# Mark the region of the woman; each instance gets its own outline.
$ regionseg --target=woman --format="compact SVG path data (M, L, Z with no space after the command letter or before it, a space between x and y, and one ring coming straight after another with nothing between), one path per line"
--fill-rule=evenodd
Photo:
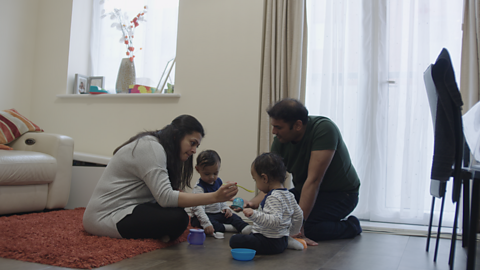
M95 235L119 238L148 238L161 239L166 242L177 238L186 230L189 220L188 215L183 208L188 207L226 201L234 197L238 190L235 183L228 183L213 193L195 194L178 191L190 186L193 170L192 157L204 136L203 126L194 117L182 114L161 130L142 132L133 137L116 149L110 161L98 183L86 208L83 219L83 224L86 231Z

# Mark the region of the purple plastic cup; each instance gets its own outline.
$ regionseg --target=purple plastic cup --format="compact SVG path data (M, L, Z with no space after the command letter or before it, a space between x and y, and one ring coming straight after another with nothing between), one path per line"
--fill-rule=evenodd
M190 229L190 232L187 238L187 241L192 245L203 245L206 236L203 229Z

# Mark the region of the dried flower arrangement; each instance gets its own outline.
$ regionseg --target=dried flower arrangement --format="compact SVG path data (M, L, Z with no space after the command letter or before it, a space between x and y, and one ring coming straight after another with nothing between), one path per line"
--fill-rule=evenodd
M126 12L122 13L121 9L117 9L115 8L113 12L107 13L103 10L102 18L106 17L106 16L110 15L110 19L115 20L111 27L115 27L119 30L121 30L123 35L120 42L125 44L127 49L126 54L129 58L132 63L135 57L134 53L135 49L133 45L133 41L135 29L139 26L139 21L145 21L145 15L147 12L147 6L144 6L143 11L137 14L133 19L129 21L128 16Z

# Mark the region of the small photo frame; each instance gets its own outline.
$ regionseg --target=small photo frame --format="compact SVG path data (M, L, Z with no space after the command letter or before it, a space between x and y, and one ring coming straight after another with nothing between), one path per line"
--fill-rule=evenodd
M161 93L167 93L168 90L164 87L169 83L167 82L170 78L171 80L170 76L173 69L175 65L176 58L174 58L168 61L162 74L159 82L157 86L157 91L159 91ZM171 83L168 89L173 93L173 82Z
M75 94L86 94L88 93L89 85L88 86L89 79L87 76L76 74L75 76L75 80L73 92Z
M92 76L90 77L89 78L89 89L90 87L91 86L98 86L100 88L104 89L104 76Z

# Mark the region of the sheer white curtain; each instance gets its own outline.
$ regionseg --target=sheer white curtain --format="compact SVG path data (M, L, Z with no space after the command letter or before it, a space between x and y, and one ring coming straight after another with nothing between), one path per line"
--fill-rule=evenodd
M305 97L307 36L306 21L306 0L297 1L283 0L265 0L264 40L263 45L262 78L260 98L259 129L259 134L258 153L269 152L273 137L271 132L270 119L266 112L267 108L280 100L287 97L301 100L303 102Z
M349 0L307 0L307 13L309 42L308 51L306 104L310 114L327 116L334 120L340 128L362 182L360 190L360 200L355 213L359 218L374 221L416 224L428 224L431 198L429 191L431 165L433 153L433 127L422 74L430 63L434 63L442 48L447 48L453 61L458 83L460 66L463 0ZM451 202L451 192L448 192L444 213L444 225L452 225L454 208Z
M461 92L464 104L462 113L465 113L479 101L480 95L480 62L479 58L480 52L480 44L479 40L480 34L480 4L478 0L464 0L463 36L462 43L462 58L461 63L462 67L461 86L462 84Z
M137 82L139 84L156 87L159 81L167 62L175 57L176 51L177 23L178 19L178 0L93 0L91 48L91 76L105 76L105 88L115 94L115 85L121 60L126 57L126 45L120 41L123 36L121 30L110 26L117 21L108 16L102 18L103 11L110 14L115 8L127 13L127 18L132 19L147 6L146 21L140 21L135 31L133 42L135 49L135 63Z

